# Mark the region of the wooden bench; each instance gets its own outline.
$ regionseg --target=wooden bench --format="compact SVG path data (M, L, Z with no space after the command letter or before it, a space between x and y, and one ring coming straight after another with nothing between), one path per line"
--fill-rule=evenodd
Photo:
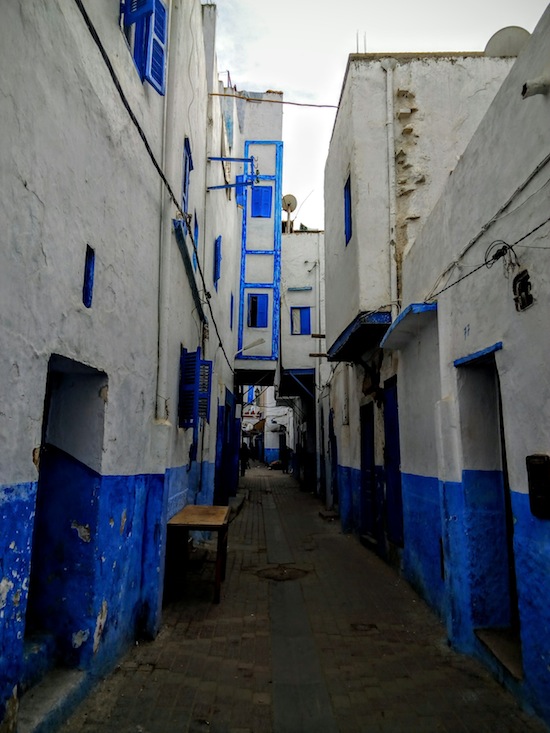
M214 603L220 603L221 582L225 580L227 556L228 524L230 509L226 506L187 505L168 521L168 525L182 529L184 533L184 542L185 552L188 553L189 537L189 532L193 530L197 531L212 531L217 532L217 547L215 569L215 580ZM187 568L188 557L184 560Z

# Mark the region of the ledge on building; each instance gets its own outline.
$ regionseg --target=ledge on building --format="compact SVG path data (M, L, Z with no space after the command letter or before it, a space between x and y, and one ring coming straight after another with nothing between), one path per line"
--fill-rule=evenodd
M417 336L420 331L426 324L427 318L435 317L437 313L437 303L411 303L403 310L388 330L381 342L380 346L385 349L396 350L403 348L409 341Z
M365 352L373 348L377 347L391 324L391 313L386 311L361 312L354 320L340 335L328 350L327 355L329 361L358 361Z

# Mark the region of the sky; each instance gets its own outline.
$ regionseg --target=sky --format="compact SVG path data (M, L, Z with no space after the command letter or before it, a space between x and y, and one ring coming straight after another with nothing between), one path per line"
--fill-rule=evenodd
M493 34L506 26L519 26L532 33L549 0L413 0L285 0L217 0L217 54L220 77L226 84L229 71L232 84L242 91L282 90L285 101L337 106L349 54L389 52L482 51ZM283 194L293 194L299 202L293 216L295 230L301 224L311 229L323 229L323 186L324 168L336 109L284 105L283 110L283 139L284 145Z

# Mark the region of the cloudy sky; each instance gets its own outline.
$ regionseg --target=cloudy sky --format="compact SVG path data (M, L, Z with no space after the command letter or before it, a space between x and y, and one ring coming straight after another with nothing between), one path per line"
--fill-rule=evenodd
M264 91L269 89L282 91L286 101L318 104L337 105L348 56L355 52L442 51L483 51L490 37L503 27L517 25L531 32L548 4L548 0L380 0L218 0L217 50L220 78L227 82L227 70L239 90ZM283 193L293 193L299 202L294 216L297 224L301 222L310 228L323 228L323 172L335 110L284 105L283 110L284 172Z

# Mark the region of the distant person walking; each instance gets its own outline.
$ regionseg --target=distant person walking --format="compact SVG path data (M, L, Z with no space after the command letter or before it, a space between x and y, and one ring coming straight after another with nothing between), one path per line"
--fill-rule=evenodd
M245 475L245 471L248 466L248 464L250 453L249 449L244 440L241 445L239 453L240 461L240 475L243 476Z

